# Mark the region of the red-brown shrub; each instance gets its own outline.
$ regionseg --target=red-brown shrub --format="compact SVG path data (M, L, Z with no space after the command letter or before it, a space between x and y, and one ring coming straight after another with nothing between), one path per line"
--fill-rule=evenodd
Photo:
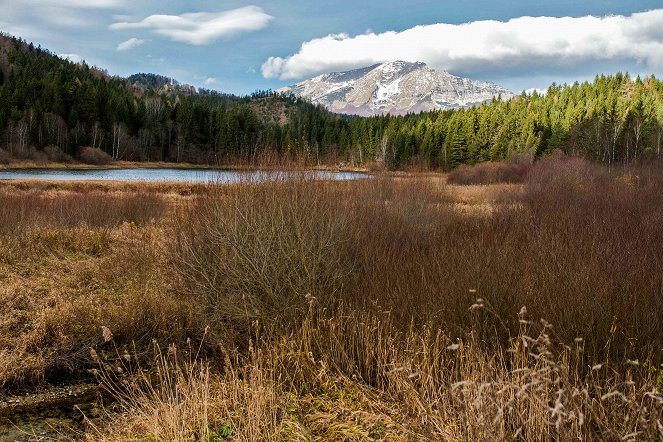
M47 156L48 160L52 162L65 163L69 163L73 162L73 158L58 148L57 146L50 145L43 148L43 153Z
M82 147L79 152L79 157L80 161L86 164L97 165L106 165L112 163L113 161L112 157L105 152L100 149L92 147Z
M448 182L452 184L469 185L503 183L521 183L525 181L532 164L522 161L517 163L486 162L473 165L461 165L448 174Z

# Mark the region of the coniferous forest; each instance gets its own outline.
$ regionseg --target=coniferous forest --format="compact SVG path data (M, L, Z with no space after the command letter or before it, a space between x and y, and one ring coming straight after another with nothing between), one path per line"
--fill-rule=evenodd
M5 35L0 42L0 162L15 159L63 161L81 157L81 148L90 147L102 150L115 159L134 161L159 161L200 163L259 162L266 157L305 162L309 164L339 164L366 165L380 162L392 169L414 166L449 169L458 165L540 155L558 149L615 167L659 159L663 142L663 82L653 78L632 78L627 74L599 76L591 83L551 86L545 94L524 94L507 101L498 99L480 106L456 111L432 112L402 116L352 117L336 115L302 100L264 90L242 97L181 85L169 78L152 74L137 74L126 79L112 76L98 68L66 61L43 49Z

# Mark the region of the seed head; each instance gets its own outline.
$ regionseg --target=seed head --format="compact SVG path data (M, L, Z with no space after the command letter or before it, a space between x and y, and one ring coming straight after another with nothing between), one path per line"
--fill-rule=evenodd
M104 341L104 342L108 342L112 340L113 339L113 335L110 329L106 326L102 326L102 334Z

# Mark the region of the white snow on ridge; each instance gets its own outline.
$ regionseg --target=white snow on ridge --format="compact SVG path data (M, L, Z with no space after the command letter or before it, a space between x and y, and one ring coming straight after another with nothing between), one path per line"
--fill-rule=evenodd
M389 84L378 84L378 88L375 95L376 95L375 101L378 103L383 102L389 102L390 98L399 94L399 85L402 79L403 78L399 78Z

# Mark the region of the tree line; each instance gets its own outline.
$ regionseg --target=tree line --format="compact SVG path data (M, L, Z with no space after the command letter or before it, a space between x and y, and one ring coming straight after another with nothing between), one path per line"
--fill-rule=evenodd
M137 74L127 79L110 76L101 69L61 59L48 51L12 37L0 36L0 147L6 156L15 158L76 157L82 147L93 147L121 160L209 163L240 161L258 162L268 157L312 163L381 164L394 169L412 165L449 169L461 164L503 160L522 156L535 157L557 149L614 166L627 166L635 162L660 159L663 140L663 83L654 77L632 79L628 74L598 76L591 82L552 86L544 93L523 94L508 100L497 99L482 105L454 111L437 111L401 116L350 117L337 115L298 98L263 90L244 97L195 88L155 74Z

